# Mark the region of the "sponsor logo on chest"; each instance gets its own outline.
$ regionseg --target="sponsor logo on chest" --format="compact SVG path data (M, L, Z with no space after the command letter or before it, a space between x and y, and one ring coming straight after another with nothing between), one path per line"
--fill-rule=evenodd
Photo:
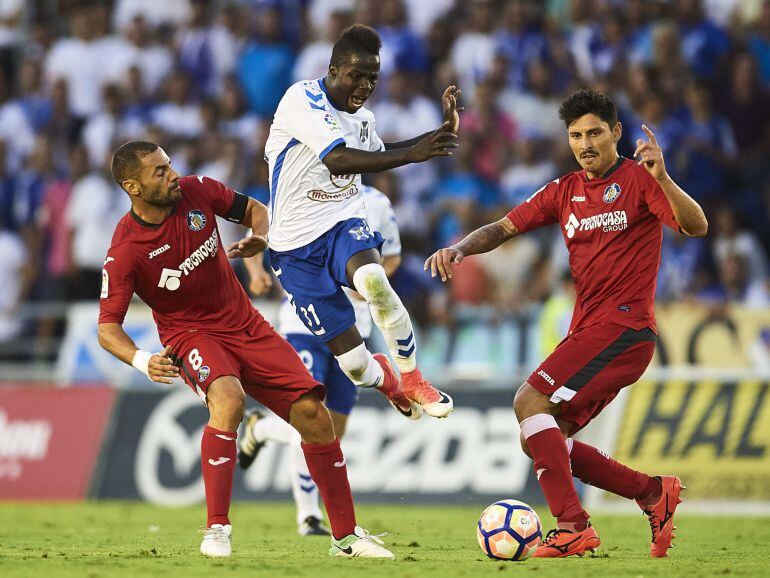
M163 245L163 246L156 249L152 251L148 254L148 258L151 259L161 254L170 249L170 245L168 244Z
M218 234L215 228L210 237L206 240L178 265L178 269L163 268L159 282L157 286L171 291L175 291L180 287L182 275L187 276L205 261L217 255L218 249Z
M572 239L578 231L591 231L598 229L605 233L622 231L628 228L628 218L625 210L604 212L579 219L572 212L564 226L568 238Z

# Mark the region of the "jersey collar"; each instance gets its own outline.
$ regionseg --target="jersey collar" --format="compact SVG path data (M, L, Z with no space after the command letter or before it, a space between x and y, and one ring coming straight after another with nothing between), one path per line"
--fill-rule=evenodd
M176 203L172 208L172 209L168 216L162 222L157 224L148 222L143 219L137 214L134 211L132 206L130 209L130 215L135 222L144 227L154 229L160 228L167 220L168 218L176 212Z
M324 77L317 80L320 87L326 96L327 100L332 107L339 111L345 112L344 110L336 106L332 100L325 85Z

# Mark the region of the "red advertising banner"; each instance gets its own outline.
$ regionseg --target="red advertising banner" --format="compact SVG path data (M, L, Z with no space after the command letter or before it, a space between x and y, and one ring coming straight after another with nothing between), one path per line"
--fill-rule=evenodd
M35 499L78 500L86 496L115 398L115 390L105 387L91 387L60 389L48 389L13 387L0 387L0 500Z

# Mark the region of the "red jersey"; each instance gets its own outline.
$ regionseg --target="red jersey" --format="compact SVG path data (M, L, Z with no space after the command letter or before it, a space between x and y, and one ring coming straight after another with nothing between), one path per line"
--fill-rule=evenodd
M662 223L679 230L674 214L664 193L653 177L635 162L622 157L602 178L587 179L584 171L576 171L547 184L529 199L509 212L507 216L520 233L548 224L560 222L569 254L570 267L576 286L577 298L570 327L570 331L601 321L608 321L638 330L648 326L655 331L654 298L661 251Z
M255 310L231 267L222 244L216 222L216 215L240 222L245 209L245 198L219 182L208 177L189 176L179 179L182 195L167 218L158 225L145 222L132 211L126 214L117 226L104 264L99 323L122 323L134 292L152 309L161 341L165 346L182 334L192 330L227 332L240 332L261 316Z

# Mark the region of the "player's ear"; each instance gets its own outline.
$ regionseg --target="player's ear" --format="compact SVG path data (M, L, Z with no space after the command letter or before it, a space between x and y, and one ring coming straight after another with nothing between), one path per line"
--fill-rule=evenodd
M622 133L622 126L621 122L618 121L614 127L612 129L612 133L613 141L617 143L621 137Z
M328 68L328 72L330 77L334 78L336 77L338 72L338 68L334 65L330 64Z
M132 179L129 179L122 182L121 186L130 196L134 196L138 195L140 191L139 186L136 180Z

